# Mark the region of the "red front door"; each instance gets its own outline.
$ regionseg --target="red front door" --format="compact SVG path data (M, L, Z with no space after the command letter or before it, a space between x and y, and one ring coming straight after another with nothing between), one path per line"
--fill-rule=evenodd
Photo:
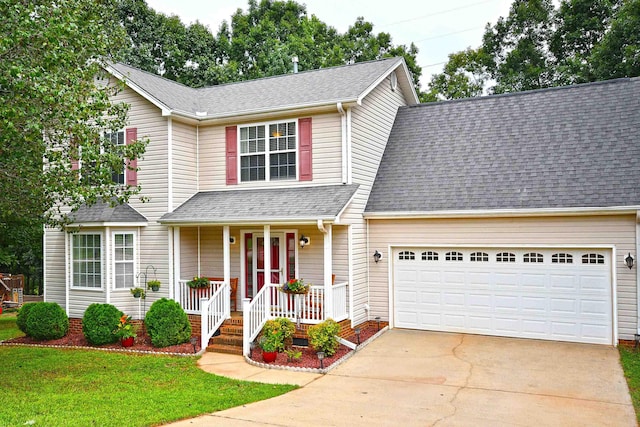
M266 247L263 233L247 233L245 236L245 294L247 298L252 298L264 286L267 281L265 278L270 278L270 283L277 284L282 284L286 280L290 273L294 273L293 269L289 268L289 265L295 265L295 256L291 257L291 250L286 250L290 246L287 238L291 233L271 233L270 244ZM265 249L270 251L271 264L270 268L266 269L264 264L265 256Z

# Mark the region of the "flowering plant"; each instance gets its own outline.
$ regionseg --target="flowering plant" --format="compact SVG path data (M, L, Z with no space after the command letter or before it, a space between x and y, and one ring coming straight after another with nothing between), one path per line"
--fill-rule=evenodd
M309 285L305 285L303 279L297 279L293 278L286 282L281 288L282 291L286 293L294 293L301 294L309 292Z
M116 329L112 332L120 338L123 339L137 336L134 325L131 324L131 320L130 316L122 315Z
M187 286L188 286L193 289L194 288L204 288L209 287L210 283L208 278L195 276L193 279L187 282Z

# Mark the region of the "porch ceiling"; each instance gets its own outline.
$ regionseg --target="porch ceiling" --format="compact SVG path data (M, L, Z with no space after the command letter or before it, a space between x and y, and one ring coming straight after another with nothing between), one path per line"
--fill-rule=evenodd
M314 222L318 220L334 221L349 203L359 185L351 184L286 188L252 189L224 191L199 192L173 211L162 216L158 222L166 224L212 224L282 222Z

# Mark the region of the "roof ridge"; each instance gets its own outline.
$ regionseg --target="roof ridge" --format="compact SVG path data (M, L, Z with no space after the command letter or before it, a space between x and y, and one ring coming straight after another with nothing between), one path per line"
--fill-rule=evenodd
M113 65L120 65L137 71L145 74L154 78L157 78L168 82L182 87L188 89L194 90L203 89L201 88L196 88L174 80L168 78L153 72L148 71L131 65L123 62L117 62L109 64L113 67Z
M623 77L605 80L567 85L520 91L497 94L484 95L482 96L448 100L444 100L433 102L428 102L400 107L401 109L424 107L449 104L454 104L468 102L479 102L482 100L493 100L498 98L527 96L540 93L573 89L609 84L617 84L626 83L635 80L640 80L640 76L636 77Z

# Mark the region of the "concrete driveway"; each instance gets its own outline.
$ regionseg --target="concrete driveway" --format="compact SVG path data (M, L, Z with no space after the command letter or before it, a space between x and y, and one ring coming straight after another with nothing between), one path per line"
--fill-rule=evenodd
M535 426L638 426L616 348L603 346L393 329L384 334L345 363L324 376L314 379L302 388L276 398L219 412L174 424L178 426L247 426L264 425L287 426Z

